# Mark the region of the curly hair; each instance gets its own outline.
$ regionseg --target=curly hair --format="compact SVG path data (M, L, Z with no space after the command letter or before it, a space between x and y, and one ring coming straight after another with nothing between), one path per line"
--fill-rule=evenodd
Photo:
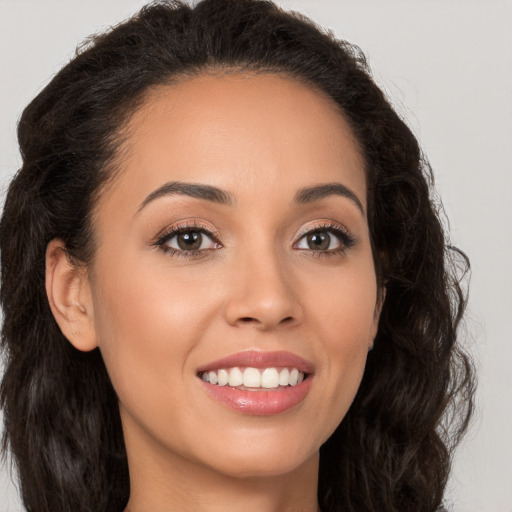
M474 374L470 359L458 343L457 333L467 300L461 281L469 266L464 254L450 246L440 218L441 207L432 195L432 172L415 138L372 79L365 57L358 48L327 33L299 14L285 12L271 2L260 0L205 0L192 7L177 1L161 1L145 6L138 14L107 32L90 38L24 111L17 129L23 164L10 185L0 226L1 274L1 300L4 316L1 340L6 368L0 388L0 403L4 413L3 451L12 451L25 509L36 512L122 511L129 497L128 468L116 396L99 351L79 352L64 338L51 313L45 290L45 250L53 238L62 239L71 259L87 264L94 255L91 213L100 192L116 171L124 127L152 87L211 71L250 71L279 73L323 92L335 101L353 130L365 160L368 188L368 218L377 276L386 293L378 331L357 396L343 421L321 449L318 499L323 512L431 512L441 509L453 451L467 427L473 406Z

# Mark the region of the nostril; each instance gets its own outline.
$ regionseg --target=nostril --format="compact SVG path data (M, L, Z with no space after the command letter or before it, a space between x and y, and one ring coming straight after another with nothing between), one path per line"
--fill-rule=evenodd
M241 322L246 323L257 322L257 319L250 317L243 317L239 319L240 321ZM293 321L293 317L291 316L287 316L289 317L284 318L279 322L281 323L289 323Z

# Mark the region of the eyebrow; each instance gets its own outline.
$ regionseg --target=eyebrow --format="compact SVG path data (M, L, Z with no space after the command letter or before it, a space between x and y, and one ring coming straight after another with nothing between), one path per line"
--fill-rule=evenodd
M223 205L232 205L236 202L234 196L230 193L217 187L203 184L187 183L177 181L166 183L149 194L140 205L138 211L142 210L150 203L161 197L172 195L183 195L212 202ZM366 215L362 204L358 197L347 187L340 183L328 183L300 189L296 194L293 202L299 204L306 204L326 198L333 195L347 198L353 201L363 215Z
M147 196L141 204L138 211L139 211L155 200L162 197L172 195L183 195L195 198L209 201L223 205L230 205L234 203L234 197L229 193L216 187L209 185L179 182L178 180L174 182L168 182L152 192Z
M301 204L305 204L320 200L334 195L337 196L341 196L349 199L354 202L362 214L366 216L364 208L361 202L354 192L344 185L340 183L329 183L300 189L295 196L294 202Z

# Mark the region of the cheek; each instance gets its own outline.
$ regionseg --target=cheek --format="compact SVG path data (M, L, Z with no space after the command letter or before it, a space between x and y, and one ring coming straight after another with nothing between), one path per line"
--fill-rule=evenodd
M186 282L169 278L169 274L155 272L151 265L130 266L121 262L117 268L105 273L93 290L93 298L95 305L95 326L101 352L113 384L121 400L134 400L142 403L150 397L160 397L162 388L172 389L183 376L188 355L198 343L202 323L209 320L208 302L198 300L198 288ZM134 273L133 268L139 269Z
M377 291L373 263L359 266L359 271L354 267L338 273L333 272L329 280L325 279L322 293L318 288L311 298L310 314L314 321L314 330L321 341L317 348L323 353L317 357L318 362L317 372L324 385L324 400L320 403L318 414L329 418L331 432L334 430L347 412L357 392L363 375L369 348L372 344L378 319L376 312Z
M334 343L337 348L335 354L340 350L355 348L356 349L362 345L365 350L369 347L365 343L372 340L377 319L376 305L377 299L377 293L376 278L372 258L367 256L350 262L346 266L316 275L309 279L307 286L310 298L308 308L311 312L311 317L315 319L316 326L323 334L323 338L329 343Z

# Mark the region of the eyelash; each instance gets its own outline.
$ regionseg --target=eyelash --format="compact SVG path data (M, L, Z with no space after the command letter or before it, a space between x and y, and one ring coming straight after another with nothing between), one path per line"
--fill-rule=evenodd
M165 253L172 257L195 258L206 256L209 253L222 247L217 234L208 227L196 222L173 226L158 236L157 240L150 245L158 247ZM340 243L340 247L335 249L325 251L321 251L310 249L297 249L310 253L316 257L328 257L342 254L355 245L356 241L355 237L344 228L336 224L328 223L318 225L313 228L305 230L299 234L298 241L293 244L294 249L305 237L312 234L326 232L330 234L334 234ZM171 239L180 234L189 232L201 233L211 239L217 246L213 248L194 250L175 249L166 245Z

